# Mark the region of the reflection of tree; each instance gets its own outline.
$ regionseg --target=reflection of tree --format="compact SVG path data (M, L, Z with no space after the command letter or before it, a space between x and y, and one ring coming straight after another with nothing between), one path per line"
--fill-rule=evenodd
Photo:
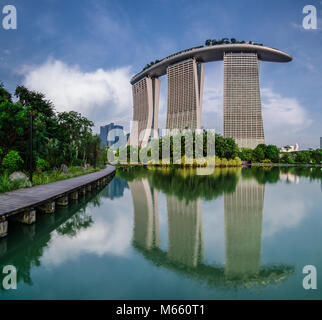
M211 175L196 175L196 169L167 169L163 168L149 169L138 167L136 168L124 169L122 168L118 169L117 174L120 177L128 181L144 178L149 180L153 186L155 188L162 191L168 195L173 195L181 199L191 200L202 199L210 200L216 198L224 193L234 192L236 187L241 169L239 168L216 168Z
M97 194L91 198L88 202L89 203L90 203L95 207L100 207L101 205L101 195L99 194Z
M247 179L251 179L255 178L256 179L258 183L263 184L269 183L273 184L278 182L280 179L280 168L278 167L254 167L242 170L242 176L244 180Z
M61 235L67 235L70 237L74 237L81 229L85 229L91 226L93 222L92 217L86 213L86 209L85 211L83 207L79 212L74 215L67 221L56 229L57 233Z
M292 167L288 168L282 168L280 169L282 173L291 173L295 175L300 177L304 177L308 178L312 181L313 180L321 180L322 182L322 168L320 167L314 167L310 168L302 167Z
M86 213L86 208L88 204L99 205L99 190L97 193L93 192L73 203L67 207L61 208L53 214L38 214L36 224L28 226L17 223L10 222L10 231L7 237L1 240L1 244L0 249L2 247L0 264L1 271L3 266L11 264L17 268L17 278L18 282L22 281L27 284L32 285L32 281L30 271L32 267L41 265L41 258L46 248L50 243L52 231L57 230L58 233L73 236L82 229L87 228L93 223L91 216ZM2 290L3 288L0 284Z
M277 183L280 179L280 173L286 174L290 173L296 176L308 178L311 180L322 180L322 167L303 167L305 166L297 167L268 167L254 167L247 169L242 170L242 175L244 179L250 178L254 178L261 184L272 183Z
M33 266L40 266L40 259L43 254L45 248L50 240L50 235L48 234L42 237L36 241L29 241L29 245L24 248L23 252L19 252L18 254L10 256L5 255L5 261L1 260L1 269L2 271L2 266L11 264L17 268L17 282L23 281L25 283L32 285L32 280L30 275L30 271ZM26 240L24 236L21 240L22 241ZM5 238L4 241L9 241ZM11 245L8 243L8 247Z

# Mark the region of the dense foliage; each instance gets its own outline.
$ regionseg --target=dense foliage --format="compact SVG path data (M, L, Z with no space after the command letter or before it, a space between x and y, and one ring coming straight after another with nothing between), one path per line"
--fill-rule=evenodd
M254 149L245 148L241 148L238 154L238 155L242 160L256 162L279 162L280 152L278 147L274 145L270 145L260 144Z
M10 173L17 170L28 171L30 159L32 159L33 167L39 172L43 171L66 164L67 166L91 164L96 164L101 165L105 162L104 151L100 149L100 137L92 133L93 122L84 117L79 113L74 111L66 112L56 112L52 103L46 99L42 93L31 91L22 86L18 86L15 91L15 96L18 102L14 102L10 93L0 83L0 171ZM33 119L33 153L31 156L29 145L30 123L31 115Z
M131 146L126 146L114 152L112 148L108 150L108 156L110 160L113 159L113 152L118 161L125 163L135 160L144 164L163 164L180 165L190 163L195 165L197 160L203 158L213 162L216 158L216 164L224 166L237 166L242 165L238 156L238 147L233 138L225 138L218 134L204 131L199 133L189 131L188 135L184 129L183 131L179 131L175 134L170 136L166 136L159 139L153 139L146 147L138 148Z
M251 41L245 42L247 41L238 41L234 38L228 39L230 38L222 38L221 40L211 39L207 39L205 42L205 46L217 45L222 44L250 44L262 46L264 45L260 43L254 43Z
M241 148L238 154L238 156L241 160L254 162L257 163L271 163L294 164L322 164L322 149L312 150L308 150L289 152L280 152L279 148L275 145L271 145L259 144L255 149Z

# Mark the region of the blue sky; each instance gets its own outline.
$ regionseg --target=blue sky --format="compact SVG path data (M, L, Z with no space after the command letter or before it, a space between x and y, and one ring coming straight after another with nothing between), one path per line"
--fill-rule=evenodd
M132 115L132 100L129 79L150 61L162 58L177 51L202 44L209 38L233 37L239 40L252 40L290 53L294 57L291 63L276 63L262 62L260 66L265 135L267 143L282 145L299 143L301 148L318 147L322 129L322 94L322 0L231 1L146 0L95 0L67 0L0 0L1 13L4 5L13 4L17 9L17 30L5 30L0 26L0 80L12 92L16 85L24 84L31 89L43 92L54 102L58 110L78 110L95 122L95 131L99 131L99 126L113 121L122 124L128 129ZM223 69L222 62L206 63L204 99L202 118L202 126L222 130L222 101ZM316 5L318 20L318 30L306 30L302 27L303 7L309 4ZM159 127L165 127L166 99L166 77L162 77ZM4 16L0 14L0 22Z

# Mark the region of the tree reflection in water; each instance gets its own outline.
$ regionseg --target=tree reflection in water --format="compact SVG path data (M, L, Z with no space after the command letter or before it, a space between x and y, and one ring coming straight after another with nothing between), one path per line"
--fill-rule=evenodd
M92 217L87 213L86 209L89 204L96 206L100 206L100 202L99 189L97 192L93 192L75 201L71 205L59 209L53 214L38 214L36 223L32 225L23 225L10 220L10 230L8 237L0 240L0 245L1 271L3 266L11 264L17 268L17 279L18 283L22 281L27 284L32 285L33 283L30 274L30 270L35 266L39 267L41 264L41 258L52 237L51 233L56 230L58 234L73 237L81 230L90 227L93 222ZM0 286L1 290L4 289Z

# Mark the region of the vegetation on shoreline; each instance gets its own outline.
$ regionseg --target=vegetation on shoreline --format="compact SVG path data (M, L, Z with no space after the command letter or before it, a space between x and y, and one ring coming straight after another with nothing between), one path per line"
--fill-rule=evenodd
M28 180L20 179L12 180L14 181L9 180L9 176L7 172L4 172L0 177L0 193L7 192L22 188L31 187L31 186L45 184L58 181L76 177L79 176L92 173L101 169L99 168L88 167L86 168L78 166L74 167L69 167L68 169L69 173L65 173L60 170L50 170L43 172L36 172L33 176L33 184Z
M156 165L164 166L203 167L207 165L227 166L241 166L241 161L238 157L238 147L233 138L225 138L218 134L204 131L202 133L178 131L176 134L152 140L146 147L139 148L132 146L125 146L116 150L112 148L107 148L108 156L109 159L114 159L115 163L134 164L134 161L141 165Z
M238 154L241 160L253 162L258 163L268 164L272 163L293 164L322 164L322 149L310 150L297 151L289 152L280 152L279 148L275 145L271 145L259 144L255 149L241 148Z
M94 135L92 131L94 123L79 113L74 111L66 112L56 112L53 104L41 93L29 90L22 86L18 86L15 91L15 96L18 102L14 102L10 93L0 83L0 168L1 172L8 171L9 175L13 170L28 170L30 158L31 159L35 170L44 171L64 164L68 166L83 166L87 164L104 163L104 150L100 150L100 139L98 135ZM31 156L29 148L30 120L32 115L33 121L33 153Z
M100 137L93 134L92 129L94 123L76 111L64 112L56 112L53 104L41 93L29 90L22 86L17 86L15 91L16 103L10 94L0 82L0 192L12 190L22 187L30 186L26 180L9 181L9 175L16 171L21 171L29 177L30 161L33 168L33 184L42 184L92 172L94 166L104 167L106 163L105 149L100 149ZM33 123L33 153L30 152L30 138L31 118ZM63 172L62 165L69 167L69 173Z

